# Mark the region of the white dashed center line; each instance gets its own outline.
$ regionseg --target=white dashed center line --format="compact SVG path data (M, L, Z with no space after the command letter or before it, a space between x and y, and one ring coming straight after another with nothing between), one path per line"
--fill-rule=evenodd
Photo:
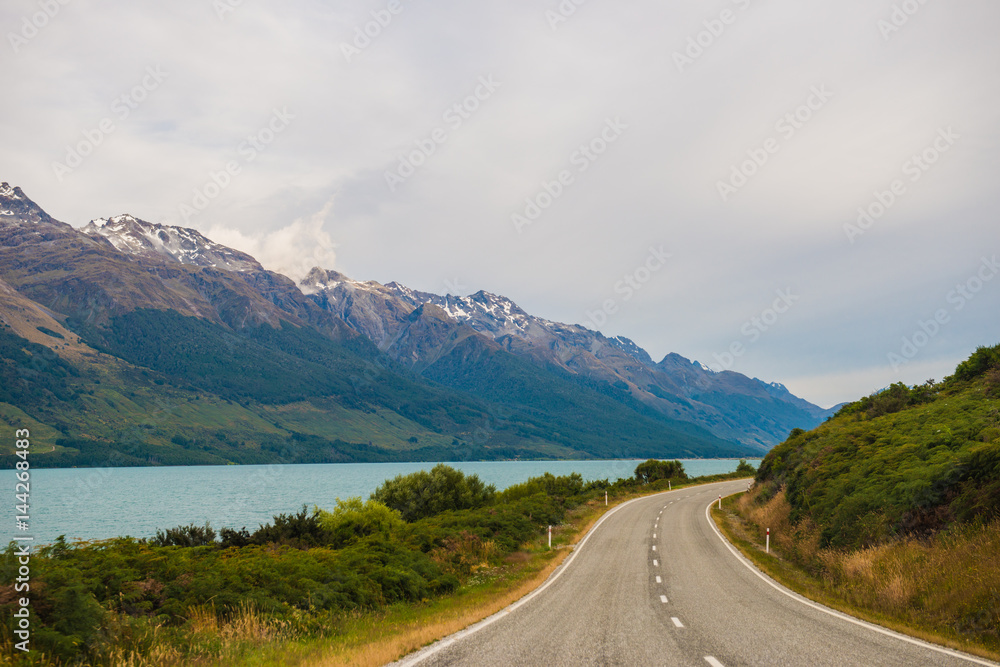
M660 598L661 603L666 604L668 603L667 597L665 595L661 595Z
M655 551L657 550L655 549L657 549L655 545L653 547L652 545L652 550Z
M657 536L655 532L653 535L653 539L656 539Z
M660 576L656 576L655 579L657 584L661 584L662 582L661 578Z
M715 658L711 656L706 656L705 659L712 667L726 667L722 663Z
M653 565L654 567L658 567L658 561L654 559L653 561Z
M671 619L676 628L682 628L684 627L680 620L676 617L672 617Z

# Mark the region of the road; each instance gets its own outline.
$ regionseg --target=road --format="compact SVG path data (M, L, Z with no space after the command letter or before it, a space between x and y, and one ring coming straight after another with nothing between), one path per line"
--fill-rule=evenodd
M775 666L916 665L959 666L995 664L913 641L824 609L778 586L750 567L722 540L705 512L711 500L746 488L746 482L738 481L687 488L632 501L610 511L538 591L482 622L405 658L395 665L502 667L545 665L640 665L733 667L746 665Z

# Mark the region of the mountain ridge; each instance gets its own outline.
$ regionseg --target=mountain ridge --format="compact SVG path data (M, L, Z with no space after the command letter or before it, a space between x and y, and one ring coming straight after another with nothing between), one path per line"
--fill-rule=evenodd
M395 282L384 285L353 280L336 271L316 268L300 283L263 268L252 256L214 242L195 230L147 222L129 214L94 219L80 230L53 219L19 189L0 184L0 276L4 289L33 306L0 310L0 315L18 325L15 330L92 369L102 360L132 378L158 367L158 383L205 392L207 378L199 377L163 336L194 336L209 348L231 338L216 354L241 364L251 347L266 367L268 355L314 375L349 372L357 385L398 387L439 396L434 401L466 405L455 414L482 412L481 422L502 424L486 440L469 444L471 430L443 412L433 424L451 424L431 439L482 456L537 452L547 457L633 455L695 456L763 454L786 424L765 414L743 440L733 423L718 425L728 417L712 404L726 404L725 387L705 381L704 368L677 355L667 355L658 365L632 341L532 316L505 297L482 291L463 297L420 292ZM398 410L423 420L389 391L351 398L345 385L331 377L317 382L336 394L329 400L307 390L301 409L315 417L315 404L374 411L390 421ZM745 385L739 409L745 412L772 405L790 406L794 426L810 427L821 409L765 383L734 374ZM231 377L241 388L228 399L261 416L260 390ZM336 428L326 421L308 437L350 432L356 438L371 427ZM150 339L150 350L137 349L122 332L145 336L149 327L162 329ZM50 314L50 325L21 322L16 314L32 309ZM384 437L381 444L398 448L383 457L418 448ZM596 419L599 414L623 428L621 438ZM566 415L591 424L590 431L578 429ZM426 426L413 428L413 440L426 438ZM656 394L636 382L655 380ZM371 422L352 412L347 421ZM39 328L64 336L62 341L40 332ZM491 417L500 412L514 416L506 421ZM295 430L284 424L277 431L293 435ZM600 445L594 433L608 433ZM179 314L164 319L158 312Z

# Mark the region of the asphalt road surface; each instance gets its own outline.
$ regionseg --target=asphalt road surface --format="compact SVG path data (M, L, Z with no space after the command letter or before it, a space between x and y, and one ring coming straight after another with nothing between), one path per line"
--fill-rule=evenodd
M542 587L519 602L480 623L405 658L395 665L502 667L562 665L767 666L947 666L992 665L996 664L904 637L823 608L780 587L744 561L720 536L705 511L712 500L746 488L744 480L683 489L631 501L609 512Z

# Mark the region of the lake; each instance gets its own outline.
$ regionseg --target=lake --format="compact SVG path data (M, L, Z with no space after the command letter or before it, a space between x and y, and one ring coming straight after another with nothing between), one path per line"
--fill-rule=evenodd
M275 514L296 512L304 505L332 508L337 498L368 497L385 479L433 467L433 463L360 463L346 464L130 468L35 469L31 471L30 532L18 534L34 536L36 545L51 542L61 534L70 539L104 539L118 536L153 537L158 529L210 522L213 527L254 528L270 521ZM630 478L640 460L611 460L607 461L517 461L448 463L468 474L475 474L500 490L546 472L561 476L577 472L586 480ZM733 472L738 459L683 460L686 472L691 476ZM5 543L13 537L15 471L0 471L0 480L8 498Z

